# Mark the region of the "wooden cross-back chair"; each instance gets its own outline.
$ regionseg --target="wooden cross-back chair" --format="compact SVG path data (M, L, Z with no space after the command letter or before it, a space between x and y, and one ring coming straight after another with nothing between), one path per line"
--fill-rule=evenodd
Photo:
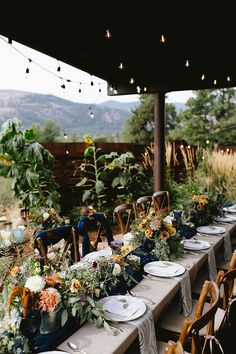
M187 350L191 348L191 353L195 354L202 353L198 351L199 344L197 340L203 339L205 335L214 335L215 331L219 328L224 317L225 311L224 311L218 307L219 301L219 288L216 283L205 280L200 296L198 300L193 300L193 310L189 316L193 321L188 330L188 342L186 340ZM164 341L171 340L177 341L180 335L182 326L185 318L183 314L179 312L178 303L175 301L168 307L162 320L160 320L158 331L159 338ZM192 335L196 333L196 339L192 340ZM210 303L206 301L210 297ZM205 327L207 323L209 325ZM183 346L185 344L183 340Z
M139 197L136 201L136 213L138 218L141 212L143 215L147 215L152 207L153 207L153 197L151 196L141 196L143 197Z
M130 227L132 222L135 220L136 216L136 211L134 203L125 203L117 206L114 210L114 216L115 220L120 228L121 232L123 235L130 231Z
M184 354L184 350L182 344L181 345L180 341L175 342L170 340L171 341L168 341L165 351L162 353L160 354Z
M74 228L70 225L64 225L66 226L55 227L57 228L47 230L43 230L35 233L34 244L38 250L40 254L41 258L41 266L48 265L48 246L55 245L64 238L65 242L63 253L64 255L70 245L71 250L70 263L74 263L78 262L80 258L79 254L78 237L76 232Z
M77 225L77 233L83 237L82 246L82 257L89 253L97 250L98 242L102 241L101 236L105 234L107 238L108 245L113 241L113 237L111 228L108 222L104 213L95 212L95 213L81 218Z
M158 192L154 192L152 198L153 196L153 203L156 213L166 214L166 215L170 213L170 196L168 191L156 191Z

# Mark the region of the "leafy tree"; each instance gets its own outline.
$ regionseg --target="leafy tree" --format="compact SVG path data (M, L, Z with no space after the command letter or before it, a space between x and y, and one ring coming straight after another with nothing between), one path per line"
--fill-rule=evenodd
M123 135L124 140L131 143L137 143L150 144L153 140L154 119L154 115L155 95L140 95L140 104L137 108L133 110L133 114L131 118L127 120L124 128ZM174 128L178 122L178 116L175 109L175 105L167 103L165 107L166 125L166 130L168 135L169 130Z
M179 114L179 124L170 134L171 139L183 138L193 144L200 143L201 145L205 145L207 140L213 143L216 142L222 142L228 140L228 143L236 141L234 140L230 140L236 136L227 130L227 126L232 126L235 122L236 111L235 100L235 90L231 88L225 89L195 91L195 97L189 99L186 104L187 108ZM222 128L225 131L224 136L220 136L216 133L221 131Z
M61 134L61 127L54 122L50 120L47 120L45 123L44 127L42 127L38 124L33 124L31 128L34 131L36 140L42 142L55 142L57 139Z

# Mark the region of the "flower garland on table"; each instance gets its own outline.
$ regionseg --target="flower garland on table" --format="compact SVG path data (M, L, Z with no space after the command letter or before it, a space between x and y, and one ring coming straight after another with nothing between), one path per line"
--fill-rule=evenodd
M183 246L180 235L177 233L175 228L171 224L166 222L163 216L158 214L157 214L152 208L146 217L143 213L140 213L139 217L131 226L131 232L133 236L131 240L131 244L135 247L142 245L145 246L149 241L152 244L152 248L151 252L155 254L159 260L163 261L168 260L172 258L177 257L183 254Z

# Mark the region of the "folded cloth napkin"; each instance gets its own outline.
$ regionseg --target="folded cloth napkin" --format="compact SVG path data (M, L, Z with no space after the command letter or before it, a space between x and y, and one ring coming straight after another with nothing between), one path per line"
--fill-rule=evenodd
M139 310L140 306L140 304L136 302L131 299L128 301L124 298L126 297L120 297L120 301L118 298L112 298L110 299L103 305L106 310L107 311L111 313L116 314L122 316L129 317L131 316Z
M140 354L158 354L158 351L156 339L155 328L153 316L152 311L147 307L145 314L139 318L130 322L131 324L135 325L138 329L139 340L140 350Z
M188 270L186 270L184 274L178 277L178 278L180 281L180 293L181 297L180 300L180 307L181 311L185 317L189 316L191 314L192 310L192 304L191 285L190 278Z
M226 260L230 260L232 256L232 248L230 235L229 231L226 231L224 235L224 259Z
M215 253L213 247L203 251L208 254L208 260L209 276L210 280L213 281L216 279L217 273L216 261L215 257Z

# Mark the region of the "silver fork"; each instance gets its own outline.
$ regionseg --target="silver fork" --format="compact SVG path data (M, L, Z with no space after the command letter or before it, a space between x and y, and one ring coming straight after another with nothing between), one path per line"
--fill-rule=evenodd
M132 296L132 297L137 298L141 300L143 300L144 304L146 302L148 304L154 305L155 303L154 301L149 298L145 297L146 296L138 295L134 294L131 290L127 290L127 293Z

